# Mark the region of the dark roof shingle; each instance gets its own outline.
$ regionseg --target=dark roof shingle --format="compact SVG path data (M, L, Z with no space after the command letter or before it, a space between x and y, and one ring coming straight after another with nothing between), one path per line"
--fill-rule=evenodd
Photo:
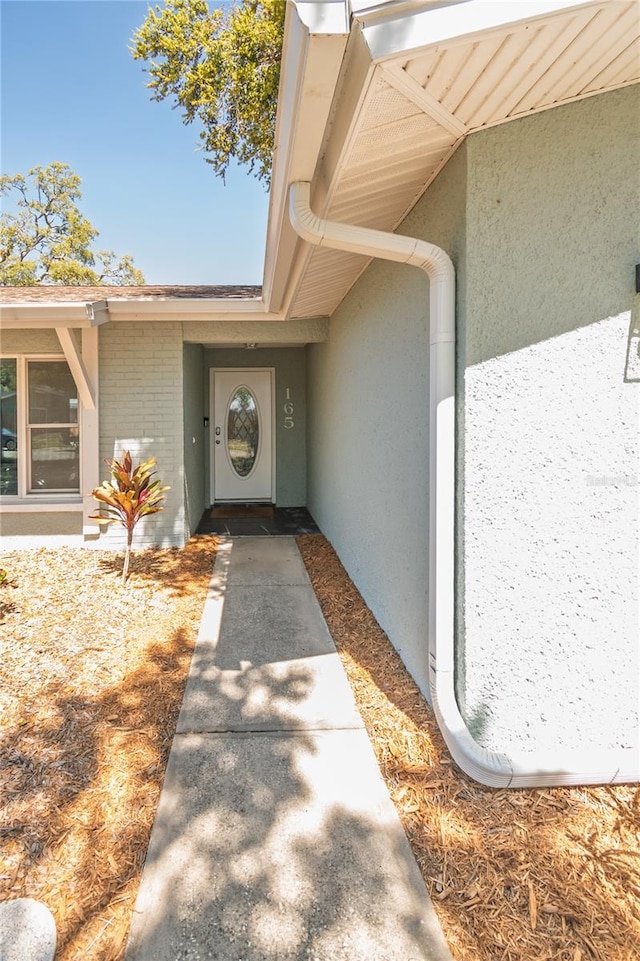
M262 292L262 286L216 286L158 285L132 286L71 286L40 285L36 286L0 286L0 304L55 303L84 303L105 300L147 300L200 299L253 300L260 299Z

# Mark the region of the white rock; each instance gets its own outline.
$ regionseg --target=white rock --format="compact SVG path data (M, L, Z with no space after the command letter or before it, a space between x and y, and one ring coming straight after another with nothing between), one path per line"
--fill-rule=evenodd
M21 898L0 903L0 961L53 961L57 939L55 922L51 913L43 903L30 898Z

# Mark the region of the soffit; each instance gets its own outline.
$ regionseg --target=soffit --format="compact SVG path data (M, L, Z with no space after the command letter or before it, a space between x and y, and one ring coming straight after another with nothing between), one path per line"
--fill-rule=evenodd
M328 219L390 231L396 229L465 136L469 133L640 81L640 6L636 0L607 0L573 7L547 15L444 40L390 56L369 64L358 106L349 123L341 122L339 104L324 147L324 156L317 173L313 198L315 213ZM368 263L368 259L322 248L306 248L290 313L294 317L331 315ZM347 100L344 83L337 96Z

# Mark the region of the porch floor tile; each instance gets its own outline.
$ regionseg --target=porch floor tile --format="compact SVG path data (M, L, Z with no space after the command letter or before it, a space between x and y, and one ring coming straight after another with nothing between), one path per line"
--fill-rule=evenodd
M282 508L274 507L272 517L257 516L251 517L213 518L211 507L205 511L195 534L212 534L237 537L242 536L254 537L259 536L293 536L310 533L320 533L319 529L309 511L304 507Z

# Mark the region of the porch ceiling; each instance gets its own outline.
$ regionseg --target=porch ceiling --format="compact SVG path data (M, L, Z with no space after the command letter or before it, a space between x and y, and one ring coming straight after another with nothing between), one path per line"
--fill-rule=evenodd
M485 25L471 33L458 35L447 25L474 22L465 12L466 4L441 9L425 8L402 19L401 31L388 17L381 24L379 11L374 24L362 19L352 34L334 104L334 112L315 177L312 201L316 214L330 219L390 231L396 229L465 136L469 133L640 81L640 4L635 0L603 0L567 6L526 19L515 19L527 10L555 7L560 4L476 4L475 7L510 9L513 22ZM367 265L368 259L322 248L305 248L298 265L297 283L291 297L290 317L330 316ZM354 77L360 78L359 100L354 103Z

